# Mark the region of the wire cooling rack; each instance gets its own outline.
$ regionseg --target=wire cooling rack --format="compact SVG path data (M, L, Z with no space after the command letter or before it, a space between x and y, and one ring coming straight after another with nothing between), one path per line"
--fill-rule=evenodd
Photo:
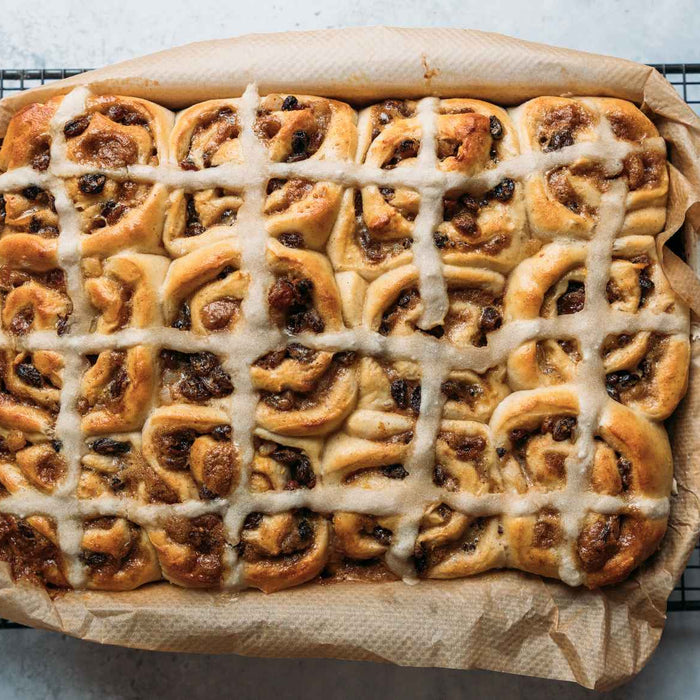
M0 69L0 98L34 87L79 74L89 69L44 69ZM700 543L693 551L686 569L668 601L668 611L700 611ZM665 76L683 98L700 115L700 64L675 63L671 64L651 64ZM0 618L0 629L20 628L23 626Z

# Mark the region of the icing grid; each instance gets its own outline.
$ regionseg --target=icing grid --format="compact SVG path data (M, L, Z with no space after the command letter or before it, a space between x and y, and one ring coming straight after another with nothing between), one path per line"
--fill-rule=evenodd
M193 517L206 513L222 514L229 544L236 544L245 516L254 510L270 513L305 507L322 512L342 511L401 516L385 561L404 581L416 580L412 562L413 546L426 507L440 501L469 515L532 514L550 506L561 513L564 538L559 547L561 580L576 586L583 578L573 559L572 547L587 511L613 514L632 509L655 518L668 513L669 498L604 496L589 492L594 440L602 407L607 400L600 350L606 336L614 332L650 331L687 335L688 321L647 311L631 313L610 309L605 296L615 237L623 225L626 184L618 180L603 194L597 226L587 243L585 307L574 317L509 321L491 334L487 347L456 348L419 333L409 338L389 338L364 328L295 336L294 340L314 349L358 351L366 355L418 361L421 371L421 403L406 464L408 476L403 482L363 493L364 489L319 484L313 489L253 494L248 490L257 398L250 376L250 363L290 339L270 324L265 297L272 274L266 261L267 240L263 210L268 179L297 177L358 187L371 185L411 187L421 196L413 234L413 264L417 269L424 312L419 325L427 330L442 322L448 307L442 258L432 239L440 216L443 196L448 190L485 191L508 177L518 181L585 156L612 170L640 147L615 140L604 117L599 120L598 142L574 144L557 151L523 153L476 177L437 170L437 98L426 98L418 102L417 116L422 134L416 166L410 169L383 170L365 164L342 161L273 162L253 129L260 100L254 83L247 88L239 104L240 136L244 165L228 164L195 172L180 171L171 163L111 170L67 163L63 123L84 111L89 91L80 87L67 95L51 122L51 160L46 174L26 166L0 175L0 192L40 184L54 196L60 229L58 263L65 271L76 325L63 337L49 331L35 331L22 338L0 337L0 348L57 350L63 353L65 364L56 432L62 438L68 476L52 495L20 493L3 498L3 511L23 515L41 513L55 518L61 548L69 564L69 582L76 587L84 586L87 572L80 559L83 517L99 515L120 515L140 525L155 525L173 513ZM80 267L80 231L78 217L61 178L89 173L191 190L215 187L243 190L243 204L238 212L237 237L242 247L241 271L251 276L236 330L204 337L171 328L129 329L106 335L86 332L88 314ZM142 345L194 352L205 350L218 354L235 387L227 407L242 472L237 487L227 498L166 505L145 505L128 498L106 496L92 500L78 499L76 492L84 444L75 398L80 392L83 353ZM486 494L447 493L433 485L434 447L442 418L442 384L452 370L466 368L481 372L501 362L524 341L557 336L579 337L582 354L576 382L567 384L579 398L576 452L568 459L564 491ZM242 586L243 576L234 547L224 548L228 589ZM661 137L645 142L662 146ZM138 442L141 433L127 433Z

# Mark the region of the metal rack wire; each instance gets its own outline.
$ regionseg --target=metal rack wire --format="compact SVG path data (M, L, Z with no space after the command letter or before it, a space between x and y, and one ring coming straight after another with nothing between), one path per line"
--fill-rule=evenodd
M43 69L0 69L0 98L17 92L79 74L89 69ZM700 544L694 549L686 569L668 602L668 611L700 611ZM700 113L700 64L672 63L674 64L651 64L660 71L676 89L680 95L696 112ZM0 629L20 628L23 626L0 618Z

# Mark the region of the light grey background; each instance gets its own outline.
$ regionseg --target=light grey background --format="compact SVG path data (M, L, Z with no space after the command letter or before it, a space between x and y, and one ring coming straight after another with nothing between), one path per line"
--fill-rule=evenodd
M700 62L700 6L697 0L558 0L455 0L436 2L425 0L328 0L324 3L301 0L286 2L206 0L99 0L0 1L0 67L95 67L190 41L256 32L379 24L406 26L460 26L501 32L524 38L650 62ZM317 660L271 660L153 653L104 647L34 630L0 631L0 700L15 698L212 698L222 696L239 698L424 697L580 698L597 695L572 685L482 672L406 669L384 665ZM660 647L647 668L634 681L610 694L616 698L694 698L700 696L700 613L672 613Z

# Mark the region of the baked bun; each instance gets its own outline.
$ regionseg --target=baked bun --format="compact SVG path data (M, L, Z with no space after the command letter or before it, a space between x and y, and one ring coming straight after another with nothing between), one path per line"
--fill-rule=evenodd
M667 527L672 480L672 454L661 422L671 415L686 390L690 352L688 310L665 278L656 237L665 225L670 178L664 142L651 121L633 104L612 98L542 96L508 109L470 98L388 99L356 109L345 102L299 93L259 95L253 84L242 93L187 106L177 114L144 99L77 90L22 109L12 118L0 150L0 555L15 579L55 588L125 591L164 580L183 587L272 592L315 581L423 581L459 578L507 568L594 588L620 581L655 552Z

